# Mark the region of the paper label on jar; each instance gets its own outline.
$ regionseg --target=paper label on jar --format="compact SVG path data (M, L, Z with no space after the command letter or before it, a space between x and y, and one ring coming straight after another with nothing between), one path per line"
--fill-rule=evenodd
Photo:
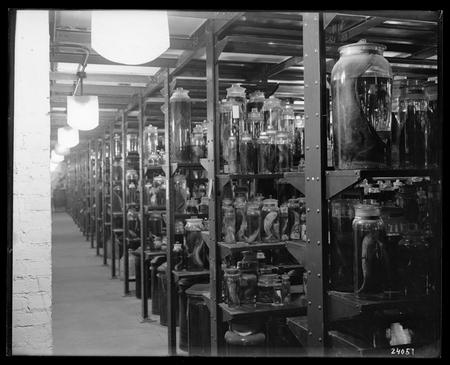
M232 115L234 119L238 119L239 117L239 105L233 105L232 108Z

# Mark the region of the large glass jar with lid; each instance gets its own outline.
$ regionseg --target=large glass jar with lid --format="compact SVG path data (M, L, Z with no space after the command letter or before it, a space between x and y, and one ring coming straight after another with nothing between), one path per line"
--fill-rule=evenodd
M265 132L261 132L261 134L257 141L258 161L258 173L263 174L274 173L277 165L277 160L276 147L275 140Z
M179 174L174 175L174 182L175 204L175 211L178 213L185 213L186 209L187 201L190 196L185 175Z
M266 99L263 106L264 118L264 124L265 128L264 129L266 132L275 131L281 130L280 129L282 122L282 116L283 110L281 100L277 98L272 94L268 99Z
M290 142L288 133L283 131L276 134L276 150L277 158L276 171L281 172L288 172L290 169L290 161L291 157L290 150Z
M241 275L239 270L236 267L224 268L224 276L226 288L225 293L225 299L228 306L232 308L240 306L240 300L239 296L240 290L240 279Z
M295 198L288 199L288 226L289 238L293 240L300 240L301 236L300 225L300 216L301 214L300 209L300 205L299 200Z
M239 140L239 131L243 129L243 124L246 111L246 105L245 88L241 87L240 84L232 84L230 88L227 88L227 99L230 103L231 109L231 135L236 136Z
M136 204L138 204L138 197L137 193L139 177L137 170L131 169L127 171L126 175L127 189L127 203Z
M230 101L224 98L219 105L220 121L219 127L220 131L220 141L219 145L220 153L220 170L225 173L229 173L229 169L228 156L229 156L228 149L228 141L231 133L232 111L232 105Z
M222 225L223 239L225 243L236 243L236 238L235 234L236 232L236 222L235 209L231 204L231 200L229 204L224 200L222 207Z
M249 100L247 104L247 113L249 113L254 109L259 112L262 110L264 104L265 98L264 92L260 91L254 91L253 93L249 94Z
M360 40L362 41L346 45L339 48L340 56L331 73L334 151L335 167L340 169L377 168L383 168L388 166L390 161L391 105L391 93L393 77L391 66L383 56L385 46Z
M259 138L261 130L263 126L263 120L264 120L262 112L258 111L257 107L252 109L247 115L246 126L247 131L250 133L251 137L255 140Z
M280 241L279 216L278 200L274 199L265 199L263 202L263 206L261 212L262 225L261 238L263 242L273 242Z
M385 235L385 226L380 215L380 209L378 206L369 204L357 204L355 207L355 216L352 223L354 251L353 268L353 282L354 292L358 295L363 296L383 293L386 282L386 260Z
M246 217L246 211L247 203L243 197L236 197L234 204L235 211L235 215L236 229L235 228L236 236L236 241L241 242L245 241L245 236L247 224Z
M285 241L289 239L289 220L288 207L288 203L284 202L286 203L281 204L280 209L279 219L280 223L280 237L282 241Z
M191 162L195 162L199 163L200 159L205 157L206 149L205 142L203 134L203 129L202 125L198 125L194 127L191 139Z
M247 224L246 231L246 243L251 243L260 242L261 226L261 215L260 204L254 201L249 203L248 203L246 215L246 220Z
M400 90L400 94L398 104L399 127L400 131L399 144L399 158L401 167L431 167L433 164L433 153L431 137L431 128L428 110L428 98L426 94L422 83L418 80L409 80Z
M288 102L284 105L283 109L281 121L279 129L279 131L283 131L292 134L294 130L295 115L294 112L293 105Z
M152 185L155 190L156 200L156 206L160 207L165 206L166 202L166 182L165 178L161 175L160 175L153 177L153 181Z
M190 162L191 148L191 100L188 94L190 92L181 88L176 88L170 99L170 110L172 138L171 158L173 162Z
M186 219L186 224L185 228L186 234L186 262L187 270L192 271L196 271L203 270L205 264L203 261L201 250L204 243L201 232L203 228L203 223L202 219L193 218L191 219Z

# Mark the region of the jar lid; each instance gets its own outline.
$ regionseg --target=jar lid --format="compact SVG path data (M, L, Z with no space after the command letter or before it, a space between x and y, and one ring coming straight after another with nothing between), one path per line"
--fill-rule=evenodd
M376 216L380 216L380 208L377 206L370 204L358 204L356 205L355 206L355 217L365 217Z
M186 223L198 224L202 224L203 220L200 218L188 218L187 220L186 218Z
M280 131L276 133L276 137L279 138L283 138L287 139L289 135L288 133L283 131Z
M231 205L232 204L232 200L228 198L224 198L222 202L222 205L227 206L227 205Z
M225 273L228 275L240 274L239 273L239 269L235 267L227 267L229 268L224 268Z
M281 100L277 98L273 95L272 94L269 98L264 101L263 110L267 111L267 110L275 108L281 108Z
M202 125L199 124L197 125L193 128L193 133L199 134L203 134L203 129Z
M378 54L383 55L383 53L386 48L384 45L375 43L367 43L366 39L362 39L355 43L345 45L338 48L340 56L344 56L363 53L374 53Z
M259 137L258 140L267 140L269 139L269 135L268 137L267 132L263 132L265 131L261 132Z
M271 205L278 206L278 200L276 199L264 199L263 202L263 204L267 205Z
M294 112L293 105L287 102L284 107L282 115L285 116L290 116L294 118L295 118Z
M232 84L231 87L226 89L227 91L227 98L230 97L240 97L245 98L245 88L241 87L239 83L235 83L237 84Z
M249 100L250 102L263 101L264 103L265 97L264 92L260 91L255 91L249 95Z
M178 101L182 100L185 101L189 101L190 99L189 94L188 96L189 91L182 88L176 88L173 93L170 99L170 101Z

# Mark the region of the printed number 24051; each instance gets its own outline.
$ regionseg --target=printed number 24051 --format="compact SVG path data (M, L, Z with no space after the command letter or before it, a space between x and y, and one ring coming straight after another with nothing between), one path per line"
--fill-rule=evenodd
M414 348L397 348L393 347L395 348L391 348L391 355L399 355L410 356L414 356Z

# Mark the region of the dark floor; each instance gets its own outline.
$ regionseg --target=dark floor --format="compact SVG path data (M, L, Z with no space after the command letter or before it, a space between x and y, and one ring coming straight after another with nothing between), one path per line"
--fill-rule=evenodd
M110 279L110 266L103 266L103 258L96 255L96 250L92 248L68 214L64 212L54 212L52 218L52 253L53 301L52 316L54 355L131 356L163 356L168 354L167 343L167 327L159 325L159 316L150 315L157 322L149 323L141 323L140 301L135 296L123 297L123 281L116 279ZM134 289L133 282L130 289ZM148 307L151 308L151 300Z

